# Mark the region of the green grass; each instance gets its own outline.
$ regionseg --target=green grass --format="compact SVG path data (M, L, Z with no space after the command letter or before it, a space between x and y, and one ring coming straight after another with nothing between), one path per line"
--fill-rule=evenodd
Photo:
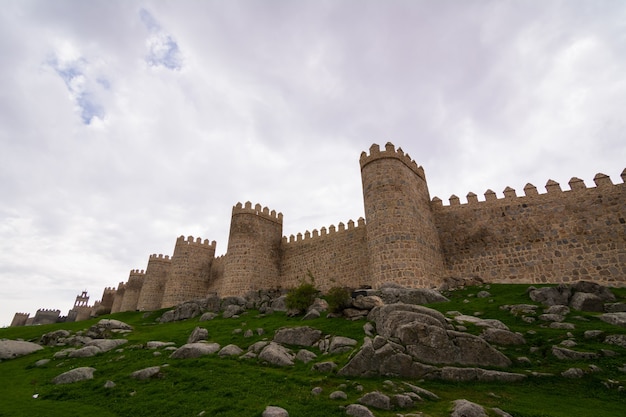
M509 371L526 373L530 371L557 374L571 367L586 369L593 363L603 371L573 380L556 376L530 377L524 382L512 384L492 383L453 383L441 381L418 381L384 377L370 378L345 378L332 374L322 374L311 370L311 364L296 363L294 367L282 368L262 365L253 359L222 358L212 355L196 359L170 359L166 350L160 357L142 346L150 340L172 341L181 346L195 327L200 325L209 331L209 339L223 346L233 343L244 349L260 340L270 340L279 327L307 325L320 329L326 334L348 336L362 342L364 321L321 318L305 322L278 312L264 317L252 310L236 319L219 318L199 323L197 318L174 323L159 324L154 321L163 311L148 314L133 312L108 315L134 326L135 330L125 337L130 341L119 352L114 350L92 358L58 359L38 368L33 365L38 359L49 358L63 347L48 347L31 355L0 362L0 416L133 416L195 416L204 411L204 416L260 416L266 405L275 405L287 409L291 416L345 416L341 407L356 402L363 393L377 390L390 394L401 392L402 382L406 381L435 392L441 400L427 400L408 410L374 411L376 416L389 417L411 412L432 416L448 416L454 399L464 398L487 407L498 407L517 417L623 416L626 405L626 395L616 387L626 385L626 375L617 369L626 363L626 349L604 344L599 340L584 340L584 330L602 330L609 334L625 334L626 330L604 323L593 313L571 312L565 321L576 324L576 329L571 331L578 345L572 349L583 351L614 350L616 357L603 357L591 362L558 361L551 353L551 347L568 338L567 331L541 327L539 321L529 324L499 307L505 304L534 304L526 294L527 285L493 285L487 289L493 296L479 299L474 295L484 288L472 287L449 293L450 302L429 305L441 312L458 311L465 314L480 313L483 318L499 319L513 330L522 333L527 341L526 345L500 348L515 363ZM86 329L98 320L84 322L0 329L0 338L36 340L43 334L56 329L66 329L74 332ZM66 385L52 385L51 380L61 373L78 366L91 366L97 369L93 380ZM162 365L162 378L138 382L129 376L133 371L156 365ZM341 366L349 361L349 354L323 355L313 347L319 361L333 360ZM348 394L348 400L329 400L328 395L339 388ZM245 338L244 330L263 328L266 334ZM324 388L320 396L311 395L311 389L317 386ZM521 356L529 358L532 364L521 364L514 359ZM614 290L621 300L626 299L626 289ZM479 334L482 329L468 324L468 332ZM109 390L103 387L108 379L117 385Z

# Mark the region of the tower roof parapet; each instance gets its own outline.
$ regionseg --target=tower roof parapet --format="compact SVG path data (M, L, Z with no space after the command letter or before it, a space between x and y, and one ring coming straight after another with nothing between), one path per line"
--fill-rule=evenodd
M177 238L176 245L184 244L191 245L203 246L209 248L216 249L216 241L209 242L208 238L203 240L199 237L195 238L193 236L189 236L186 238L182 235Z
M400 148L396 150L394 145L390 142L387 142L385 146L385 150L381 152L379 144L371 144L369 156L366 152L362 152L360 158L360 165L362 170L367 164L381 159L392 158L399 160L420 177L425 180L425 176L423 168L416 163L413 159Z
M169 255L158 254L153 254L149 256L149 261L154 261L171 262L171 259Z
M245 214L251 214L256 215L279 224L283 224L283 214L274 210L270 211L268 207L263 207L257 203L253 208L251 202L247 201L244 205L240 201L233 207L232 211L232 215Z

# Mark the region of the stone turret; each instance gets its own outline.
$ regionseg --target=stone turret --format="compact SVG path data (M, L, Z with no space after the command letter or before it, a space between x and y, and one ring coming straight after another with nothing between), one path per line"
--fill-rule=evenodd
M129 278L127 282L123 299L120 307L120 311L133 311L137 310L137 305L139 297L143 284L145 278L145 274L144 270L131 270L129 274Z
M444 263L439 238L430 204L430 198L424 172L411 158L400 149L396 150L393 144L387 143L383 152L377 144L371 146L369 155L363 152L360 158L365 212L372 284L377 287L388 281L409 287L434 287L440 283L444 272Z
M181 236L177 239L165 285L161 308L174 306L188 300L205 297L208 291L212 263L215 257L216 241L211 242L190 236L186 240L184 236Z
M240 203L233 207L227 253L224 265L224 274L223 285L220 292L222 296L240 295L252 290L274 288L279 285L278 281L280 268L280 250L282 238L282 226L283 218L282 213L270 212L267 207L262 208L258 203L254 208L250 202L246 202L244 206Z
M160 308L163 299L164 291L167 280L167 274L169 273L171 265L171 260L169 256L160 254L158 255L154 254L149 257L148 264L146 270L143 284L137 305L137 310L142 311L152 311Z

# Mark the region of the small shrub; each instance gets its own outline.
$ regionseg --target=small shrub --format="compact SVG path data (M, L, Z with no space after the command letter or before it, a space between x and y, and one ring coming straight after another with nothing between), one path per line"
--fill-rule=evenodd
M351 305L351 297L350 293L346 288L340 287L332 287L327 293L325 298L328 303L330 312L333 313L339 313Z
M285 302L288 309L298 310L301 313L307 310L307 309L314 301L319 292L319 290L313 284L314 279L309 271L309 276L312 282L303 282L296 288L289 290L286 296Z

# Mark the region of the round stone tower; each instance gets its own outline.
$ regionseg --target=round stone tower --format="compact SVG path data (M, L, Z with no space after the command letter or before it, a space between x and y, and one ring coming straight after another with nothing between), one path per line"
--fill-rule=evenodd
M125 287L125 291L121 305L119 311L123 312L126 311L134 311L137 309L137 305L139 297L143 284L145 276L144 270L131 270L129 276L128 280Z
M440 284L444 270L443 254L430 203L430 198L423 169L399 148L396 152L393 144L387 143L383 152L377 144L370 146L370 154L362 153L360 159L369 257L370 261L372 286L376 288L385 283L390 282L413 288L430 288Z
M215 241L211 242L198 238L194 240L193 235L187 238L180 236L176 242L174 252L171 259L171 264L168 272L161 304L161 308L171 307L187 301L206 297L208 290L211 270L211 266L215 256L216 245Z
M280 246L282 241L282 213L270 212L267 207L261 208L260 203L252 207L251 202L246 202L244 206L240 203L233 207L227 253L225 258L223 284L219 291L221 296L242 295L249 291L274 288L279 285Z
M169 256L160 254L158 255L154 254L149 257L148 263L143 284L137 305L137 310L142 311L151 311L160 309L166 284L167 276L171 266L171 260Z

